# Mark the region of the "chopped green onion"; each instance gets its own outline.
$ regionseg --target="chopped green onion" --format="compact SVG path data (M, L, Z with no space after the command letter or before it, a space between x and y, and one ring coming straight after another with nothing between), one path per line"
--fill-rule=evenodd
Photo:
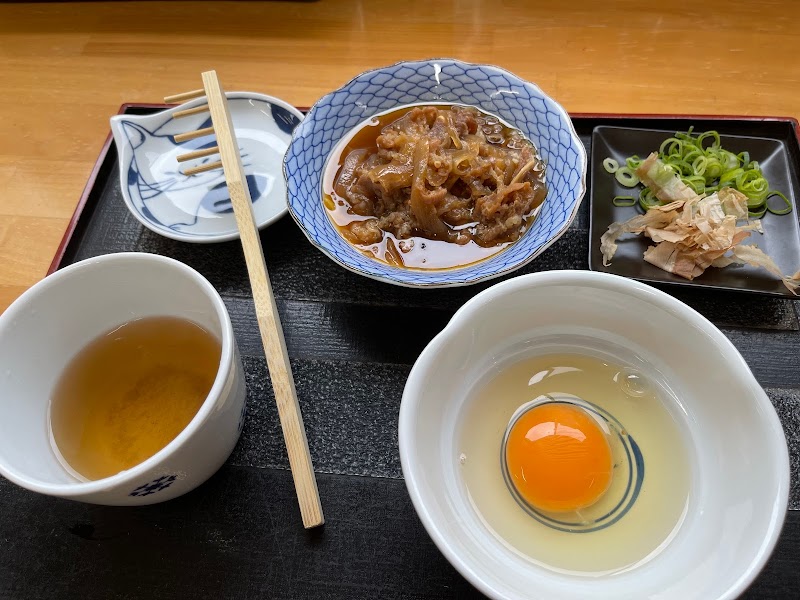
M708 195L730 186L748 197L747 203L751 216L762 216L768 211L774 214L786 214L792 211L792 203L781 193L770 189L757 161L753 161L747 151L736 154L722 148L720 134L716 131L708 131L694 135L692 126L685 132L678 132L663 141L659 148L659 158L668 170L677 176L698 195ZM624 167L611 157L604 160L603 165L606 171L615 175L616 180L625 187L635 187L640 181L634 171L644 162L638 155L627 157ZM639 193L638 203L645 210L662 203L646 188ZM783 199L784 207L772 209L766 201L776 195ZM618 196L613 199L616 206L628 206L629 196Z
M682 156L683 152L683 141L671 136L661 144L659 151L659 155L670 156Z
M790 213L792 210L792 206L790 201L785 195L778 191L770 191L767 196L767 200L764 205L766 210L776 215L784 215ZM785 202L785 207L780 209L773 209L769 204L768 199L774 196L778 196Z
M679 175L684 176L692 176L695 172L690 164L683 160L676 160L671 163L673 167L677 168Z
M765 214L767 212L767 208L764 204L761 209L757 210L749 210L747 215L751 218L762 218Z
M739 166L739 160L737 156L732 153L727 151L720 148L719 153L720 161L726 169L731 169L735 168Z
M705 193L706 187L705 182L705 178L701 176L697 175L687 177L683 177L682 180L685 184L692 188L698 195Z
M632 196L615 196L612 201L613 205L619 207L628 207L636 205L636 199Z
M722 166L716 156L706 156L706 166L704 174L707 184L709 184L719 178L723 170Z
M640 166L643 161L638 155L634 155L627 158L626 163L627 167L634 171Z
M609 157L604 159L602 164L604 168L608 173L612 174L616 173L619 168L619 163L614 159Z
M697 176L703 176L705 172L706 168L708 164L708 160L704 155L699 155L692 161L691 165L694 172ZM703 178L704 182L705 184L705 178Z
M698 157L704 156L703 152L699 149L695 148L695 149L688 151L683 157L684 160L689 163L693 163Z
M622 185L626 187L633 187L637 185L640 181L637 175L631 169L627 167L621 167L616 171L615 176L616 180Z
M720 137L718 131L708 131L701 134L693 141L702 151L703 147L703 142L708 138L712 138L712 142L709 149L716 149L720 148L721 144Z
M638 203L645 212L651 208L660 204L660 201L656 197L652 190L645 188L640 191Z
M745 172L743 168L738 168L731 170L724 173L719 177L720 182L719 184L720 188L728 186L729 187L736 187L735 184L737 178Z

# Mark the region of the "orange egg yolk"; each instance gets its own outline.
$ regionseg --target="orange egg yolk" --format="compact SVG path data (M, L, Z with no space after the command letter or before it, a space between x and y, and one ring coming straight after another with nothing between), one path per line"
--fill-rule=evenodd
M507 440L505 458L511 479L519 494L533 507L550 512L575 511L593 504L607 491L612 479L613 462L611 448L606 435L592 417L581 408L560 404L545 404L531 409L519 417L512 427Z

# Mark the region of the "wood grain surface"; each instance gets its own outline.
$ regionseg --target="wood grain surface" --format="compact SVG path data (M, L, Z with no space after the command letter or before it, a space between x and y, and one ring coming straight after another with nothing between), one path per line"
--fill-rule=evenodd
M442 56L498 64L539 85L572 112L672 113L800 116L800 62L794 59L800 52L800 3L774 0L756 3L676 1L668 4L625 1L519 2L492 0L413 0L402 3L384 0L320 0L316 2L164 2L16 3L0 5L0 208L0 311L45 274L109 128L108 119L123 102L155 102L175 90L196 88L199 72L215 67L229 90L244 89L272 94L304 107L365 69L403 60Z
M315 2L119 2L0 4L0 275L0 311L45 274L109 131L108 119L126 102L160 102L164 94L196 87L200 72L215 68L228 89L264 92L304 107L364 70L401 60L445 56L500 65L536 83L574 113L726 114L800 117L799 2L676 2L654 8L637 1L512 2L508 0L458 0L390 2L383 0L319 0ZM388 286L346 272L311 247L289 218L261 233L264 247L328 518L326 528L309 533L299 526L296 501L239 242L208 245L182 244L145 231L123 207L117 171L106 164L94 193L100 200L86 212L67 263L107 252L134 250L169 255L200 270L225 297L247 372L248 410L242 438L227 465L201 489L171 503L135 509L102 508L32 494L0 478L0 598L321 598L338 600L476 598L480 596L452 569L421 528L402 483L396 443L397 412L403 386L414 358L463 302L485 287L386 294ZM792 598L800 587L800 379L797 360L800 335L800 302L672 288L672 293L718 324L742 353L779 413L790 446L792 482L789 514L777 550L745 598ZM570 230L523 272L587 267L589 211L584 206ZM401 327L404 344L386 343L379 325L388 317Z

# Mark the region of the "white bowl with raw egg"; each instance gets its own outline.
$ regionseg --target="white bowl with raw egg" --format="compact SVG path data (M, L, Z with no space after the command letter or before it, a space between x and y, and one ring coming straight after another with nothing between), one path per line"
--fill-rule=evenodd
M446 558L481 592L495 599L659 598L711 600L738 597L754 579L772 553L786 515L789 488L789 455L781 424L769 400L735 347L713 324L685 304L645 284L612 275L582 271L554 271L521 276L489 288L464 305L415 362L404 392L399 417L399 442L402 467L411 499L426 529Z

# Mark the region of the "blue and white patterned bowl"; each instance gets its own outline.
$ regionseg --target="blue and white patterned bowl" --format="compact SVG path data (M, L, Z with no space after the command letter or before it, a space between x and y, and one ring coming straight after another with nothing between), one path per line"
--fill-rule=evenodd
M235 239L239 236L222 169L218 169L190 176L184 175L177 160L177 155L217 145L213 135L201 137L181 144L175 144L174 135L211 126L208 112L176 119L172 118L176 111L205 104L205 98L198 99L151 115L118 115L111 118L111 126L118 152L122 195L131 213L146 227L169 238L190 242L220 242ZM304 115L294 107L276 98L251 92L228 92L227 97L253 205L255 221L259 228L269 225L286 213L285 181L281 173L281 160L289 144L292 133ZM194 166L219 160L218 154L184 164Z
M438 287L466 285L493 278L517 269L531 261L563 234L575 216L584 195L587 163L586 153L565 110L536 86L499 67L466 63L449 58L401 63L363 73L339 89L320 99L294 133L284 160L284 172L287 182L289 211L311 242L330 258L344 267L362 275L397 285L420 287ZM331 151L352 128L376 114L400 106L428 102L448 102L474 106L493 114L522 131L535 145L547 164L546 177L548 194L532 227L513 245L488 259L457 269L421 271L394 267L364 255L345 240L332 223L322 202L321 184L326 161Z

